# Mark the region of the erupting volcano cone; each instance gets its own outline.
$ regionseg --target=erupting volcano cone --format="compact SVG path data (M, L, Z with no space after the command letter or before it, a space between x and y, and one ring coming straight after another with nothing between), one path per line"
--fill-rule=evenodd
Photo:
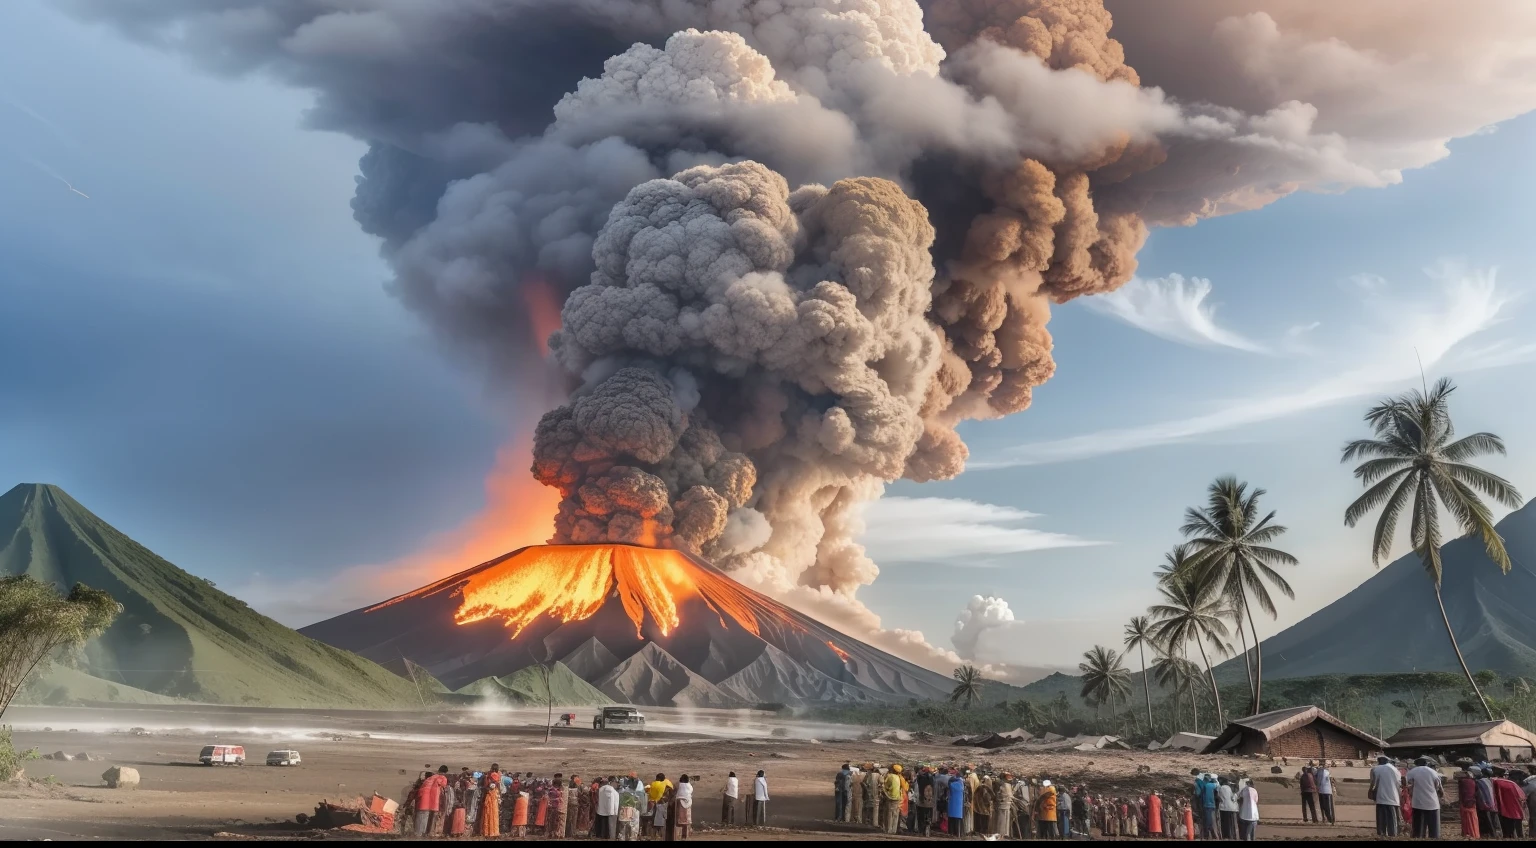
M946 678L847 637L742 585L700 559L675 550L606 544L527 547L402 596L304 628L304 634L395 668L408 661L422 667L452 689L469 687L486 678L504 677L537 661L557 660L613 700L646 705L740 706L761 703L797 704L942 697L949 691Z

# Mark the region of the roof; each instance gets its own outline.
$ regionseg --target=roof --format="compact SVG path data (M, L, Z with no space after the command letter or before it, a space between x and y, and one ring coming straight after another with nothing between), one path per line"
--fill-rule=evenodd
M1387 740L1389 746L1398 748L1470 745L1514 746L1536 746L1536 736L1513 722L1502 720L1450 725L1426 726L1404 728Z
M1301 706L1267 712L1230 721L1227 728L1206 747L1206 753L1216 753L1227 747L1232 739L1246 732L1257 732L1269 741L1317 721L1322 721L1342 731L1369 743L1375 750L1383 750L1387 747L1385 742L1346 723L1316 706Z

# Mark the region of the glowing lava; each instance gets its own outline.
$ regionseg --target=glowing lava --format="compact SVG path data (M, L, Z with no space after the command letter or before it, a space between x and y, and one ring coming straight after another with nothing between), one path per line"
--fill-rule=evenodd
M846 664L850 659L850 655L831 641L827 641L826 643L828 647L838 655Z
M794 629L803 630L783 609L763 600L727 576L677 550L610 544L527 547L496 561L381 604L378 609L411 597L422 597L451 589L464 599L454 618L460 625L499 617L515 639L525 628L546 614L566 623L592 617L615 591L639 638L647 615L665 637L681 624L681 608L692 598L703 602L726 626L728 619L761 638L760 620L771 617Z

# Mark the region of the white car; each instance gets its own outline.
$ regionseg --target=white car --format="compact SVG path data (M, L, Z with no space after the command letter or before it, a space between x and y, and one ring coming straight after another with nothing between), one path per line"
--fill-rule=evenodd
M280 750L267 753L266 764L269 766L296 766L301 764L301 760L300 753L295 750Z

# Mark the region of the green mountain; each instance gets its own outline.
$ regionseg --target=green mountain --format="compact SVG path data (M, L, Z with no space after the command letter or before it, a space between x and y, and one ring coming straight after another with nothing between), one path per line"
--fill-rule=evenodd
M510 701L520 705L527 704L542 705L546 703L546 688L541 672L536 667L526 667L509 675L479 679L459 689L456 694ZM556 707L612 705L612 699L577 675L563 663L557 661L551 668L548 693Z
M96 678L156 694L210 703L274 706L379 708L421 704L422 693L417 685L368 660L308 638L250 609L245 603L216 589L212 583L177 568L94 515L56 486L23 483L0 497L0 575L27 574L66 588L77 582L109 591L124 609L110 629L86 646L81 671Z

